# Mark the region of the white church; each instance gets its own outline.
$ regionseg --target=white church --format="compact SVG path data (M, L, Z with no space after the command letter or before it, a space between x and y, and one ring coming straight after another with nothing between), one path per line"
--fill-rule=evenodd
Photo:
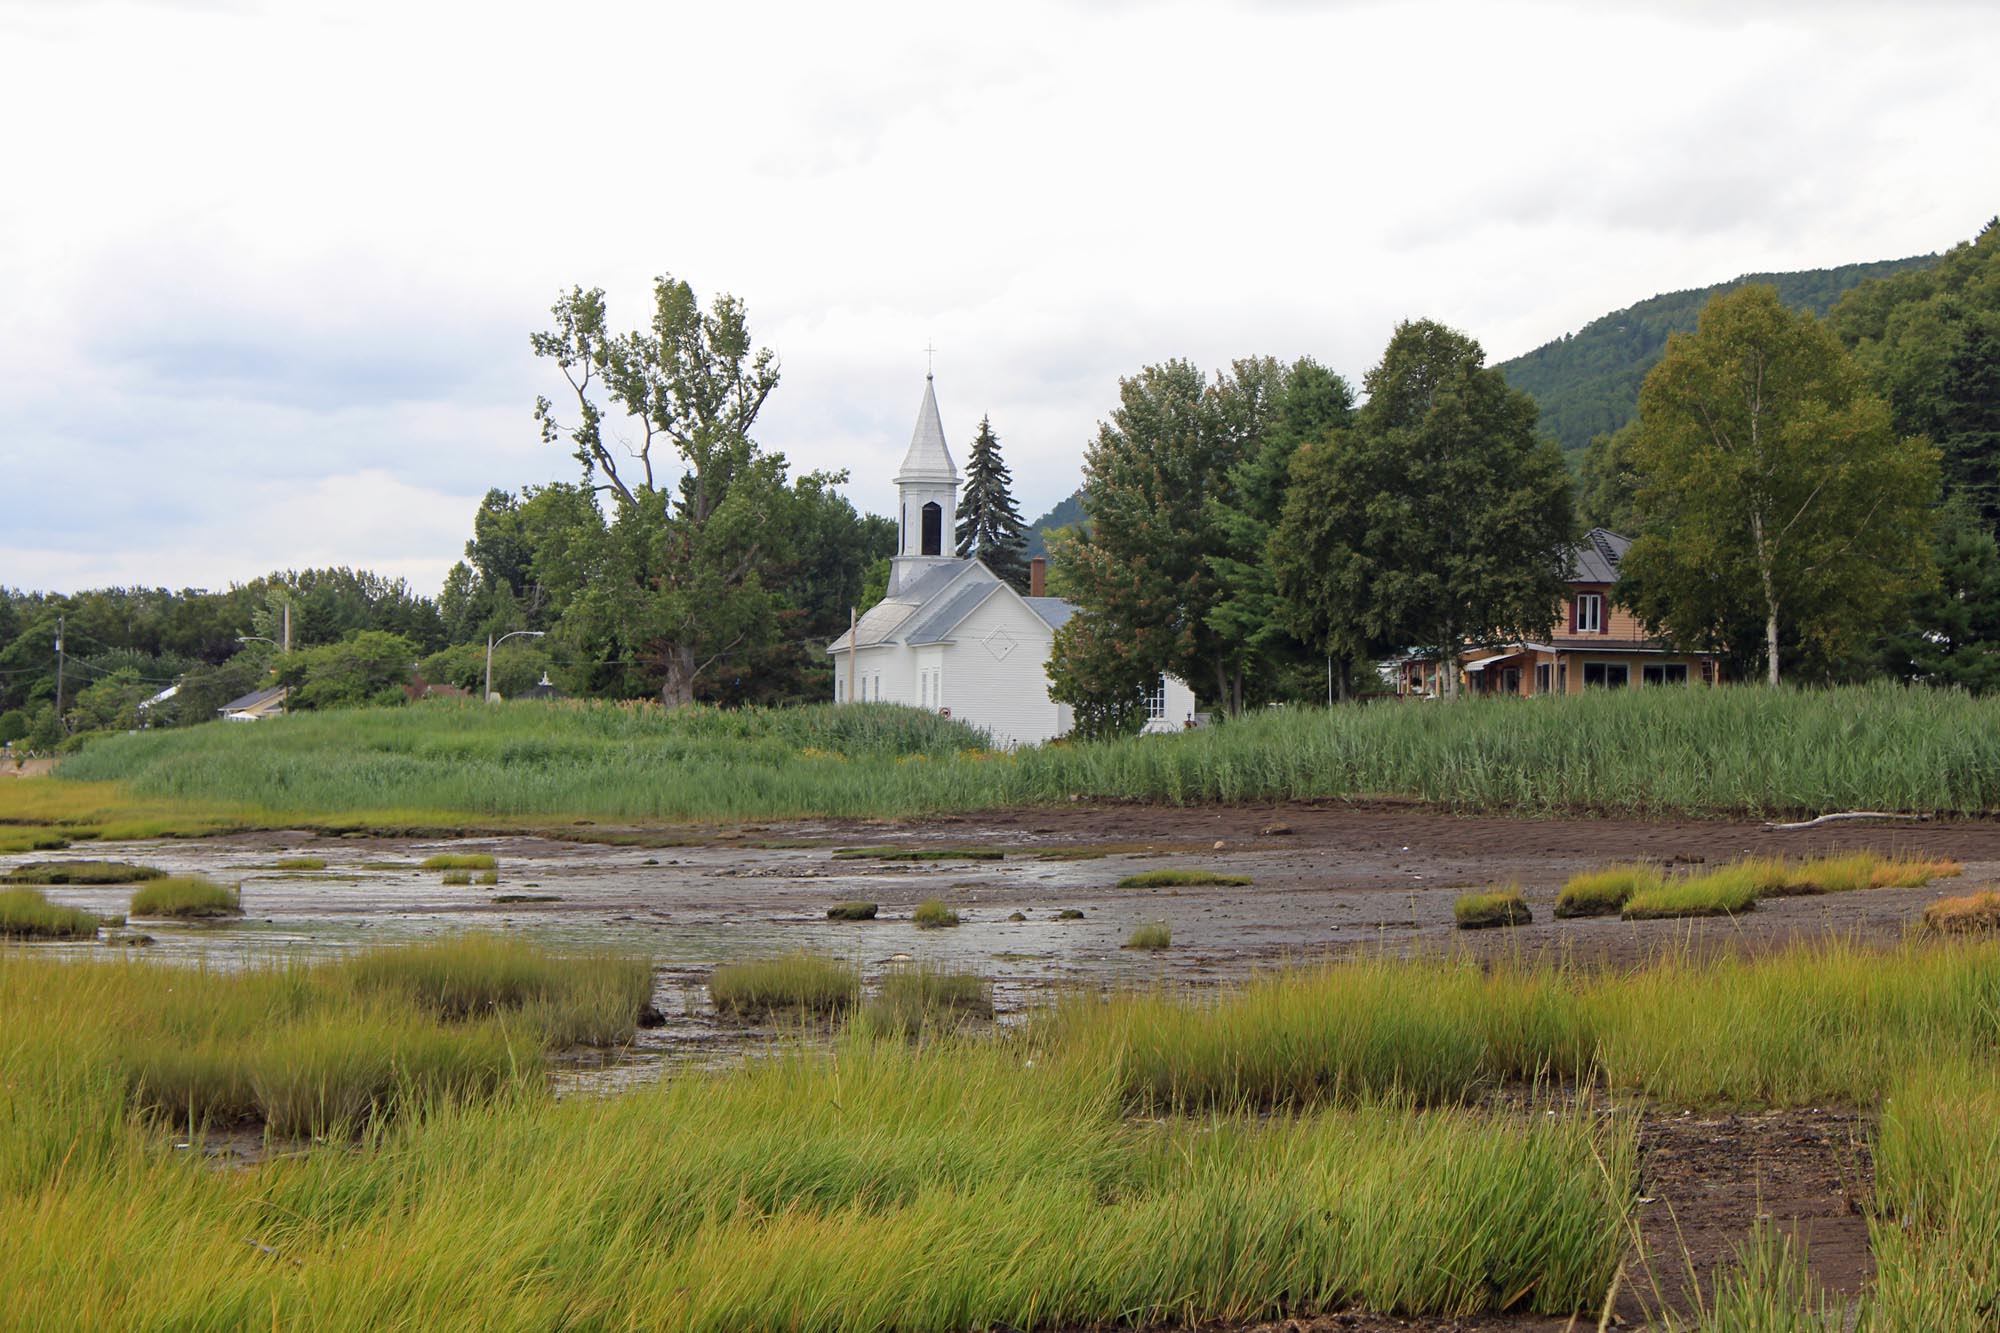
M835 700L883 701L935 711L988 731L996 747L1036 745L1070 731L1073 710L1051 698L1048 671L1054 633L1077 609L1069 601L1044 595L1042 560L1032 563L1030 596L1022 596L976 559L955 556L956 500L960 478L947 446L932 381L928 375L911 445L896 476L900 536L884 599L859 617L853 629L828 646L834 664ZM1147 699L1147 731L1178 731L1194 718L1195 700L1185 683L1163 676Z

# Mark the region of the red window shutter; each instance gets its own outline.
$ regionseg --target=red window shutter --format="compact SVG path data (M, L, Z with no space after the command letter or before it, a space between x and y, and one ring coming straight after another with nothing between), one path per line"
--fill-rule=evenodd
M1580 596L1574 594L1569 602L1570 616L1569 630L1573 634L1579 632L1579 606Z

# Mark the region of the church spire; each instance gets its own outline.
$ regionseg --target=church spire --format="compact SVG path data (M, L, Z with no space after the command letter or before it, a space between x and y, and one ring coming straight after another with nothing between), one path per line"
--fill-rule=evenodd
M946 444L932 376L927 373L925 391L919 410L911 444L895 480L899 486L907 482L957 484L959 477Z

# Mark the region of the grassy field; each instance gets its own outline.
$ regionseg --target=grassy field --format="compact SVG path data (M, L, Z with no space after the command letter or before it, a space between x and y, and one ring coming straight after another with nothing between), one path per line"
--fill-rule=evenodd
M64 762L57 781L0 784L0 851L67 828L85 836L126 837L304 820L320 827L450 827L583 819L623 822L916 814L1095 798L1180 803L1385 796L1419 799L1451 810L1751 816L1861 808L1944 814L1978 813L2000 806L2000 702L1940 691L1874 686L1836 690L1626 690L1566 698L1270 711L1194 733L993 753L970 728L916 710L876 704L726 712L601 703L499 705L437 702L406 708L296 715L253 726L215 726L110 737Z
M471 937L324 964L209 975L155 963L53 960L0 949L0 1309L59 1311L88 1327L420 1326L951 1330L1199 1323L1345 1308L1457 1317L1505 1307L1595 1317L1632 1235L1637 1166L1632 1118L1611 1104L1880 1107L1872 1233L1882 1272L1858 1328L1976 1327L2000 1283L2000 942L1911 944L1885 954L1834 941L1759 960L1664 958L1628 974L1377 957L1276 975L1203 1002L1154 993L1068 999L1015 1032L970 1036L957 1020L991 1004L979 978L917 969L897 974L830 1050L781 1041L733 1070L685 1071L616 1097L552 1098L543 1053L574 1040L625 1035L651 980L643 963L554 957L501 938ZM1720 1294L1736 1313L1815 1301L1787 1251L1774 1247ZM223 1171L174 1146L202 1123L265 1125L270 1157ZM1534 1092L1560 1079L1597 1091L1559 1099ZM1745 1328L1806 1327L1771 1308Z

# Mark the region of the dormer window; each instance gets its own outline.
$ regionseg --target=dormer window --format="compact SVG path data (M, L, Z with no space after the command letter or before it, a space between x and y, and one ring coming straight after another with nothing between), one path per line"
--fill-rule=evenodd
M1573 604L1574 633L1604 633L1603 595L1595 593L1580 593L1575 596Z

